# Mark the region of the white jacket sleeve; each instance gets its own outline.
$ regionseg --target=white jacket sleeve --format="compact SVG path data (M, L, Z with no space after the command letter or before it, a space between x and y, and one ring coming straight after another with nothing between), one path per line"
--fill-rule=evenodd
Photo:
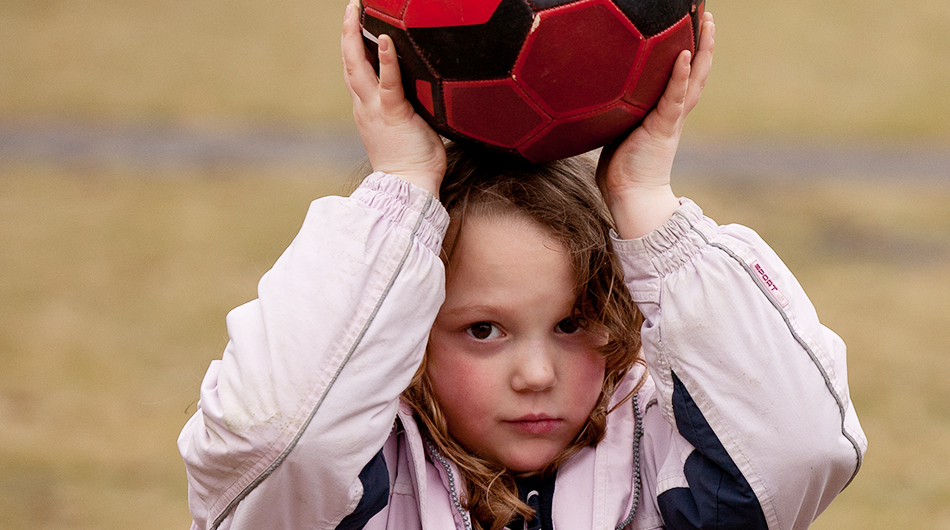
M328 197L313 202L299 234L260 282L257 299L233 310L226 318L230 340L221 360L213 362L201 384L199 409L183 429L178 442L189 480L189 504L197 527L264 528L333 528L357 506L363 492L358 474L382 448L392 429L400 393L407 387L422 358L430 328L444 297L444 270L438 255L448 218L438 201L430 193L388 175L372 174L350 198Z
M844 343L820 323L815 310L795 278L778 257L754 232L742 226L718 226L685 198L677 212L666 225L641 239L614 242L625 268L626 283L646 319L642 332L644 354L657 389L658 411L688 444L665 444L671 454L652 456L657 461L679 460L679 479L671 475L657 477L657 495L667 499L659 506L668 528L732 527L805 528L855 476L867 447L849 396ZM762 509L756 520L744 504L751 501ZM743 500L742 488L752 490Z

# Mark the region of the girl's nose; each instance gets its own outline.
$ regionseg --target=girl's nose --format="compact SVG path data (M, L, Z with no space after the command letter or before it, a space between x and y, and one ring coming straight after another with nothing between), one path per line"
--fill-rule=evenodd
M512 388L519 392L540 392L553 387L556 382L556 372L552 354L543 344L534 344L528 345L514 357L515 366L512 377Z

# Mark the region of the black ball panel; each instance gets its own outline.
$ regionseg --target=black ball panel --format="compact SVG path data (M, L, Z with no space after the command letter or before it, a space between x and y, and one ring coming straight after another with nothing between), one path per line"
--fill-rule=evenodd
M476 25L429 28L407 28L408 32L423 56L440 78L448 80L474 80L497 79L509 75L533 23L533 12L524 0L503 0L486 24Z
M695 0L613 0L620 9L633 23L644 36L649 37L660 33L674 24L692 11Z
M541 10L548 9L568 4L579 1L580 0L529 0L529 2L535 10Z

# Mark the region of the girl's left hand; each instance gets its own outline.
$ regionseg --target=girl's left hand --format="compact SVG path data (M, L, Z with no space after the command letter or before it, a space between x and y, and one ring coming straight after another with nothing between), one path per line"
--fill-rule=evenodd
M648 234L665 223L679 206L679 201L673 193L670 183L673 162L687 114L696 106L709 75L713 56L715 28L711 12L704 15L699 47L694 59L686 49L677 58L668 85L656 108L647 115L642 124L618 145L608 146L603 149L598 166L598 184L615 221L620 237L635 238Z

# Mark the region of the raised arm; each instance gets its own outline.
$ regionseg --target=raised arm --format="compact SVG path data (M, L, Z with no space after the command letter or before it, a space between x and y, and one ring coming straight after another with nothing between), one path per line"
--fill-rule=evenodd
M848 392L845 346L837 336L821 324L814 309L798 282L774 252L751 230L738 226L719 227L686 199L668 223L644 238L614 243L625 265L628 287L646 319L642 331L644 355L657 388L658 404L644 421L656 429L658 416L675 429L651 445L656 453L644 456L653 466L658 506L669 528L806 528L857 473L867 446Z
M650 407L644 420L648 451L643 456L645 475L666 528L806 528L857 473L867 445L848 394L844 343L819 322L815 310L793 275L775 254L753 231L739 226L719 227L690 201L675 198L670 183L672 164L686 115L697 104L711 67L715 27L707 12L697 55L681 54L663 98L640 127L616 148L605 149L599 169L599 183L622 239L614 242L625 268L627 285L645 318L642 334L644 354L657 390L657 406Z
M257 299L233 310L226 318L230 340L221 360L213 362L201 386L199 409L182 431L178 444L188 471L190 507L198 528L212 528L229 516L244 524L242 528L281 526L274 521L313 521L312 527L334 527L361 500L360 472L380 450L391 431L400 396L421 361L429 330L444 297L444 272L438 253L447 221L445 212L431 194L402 180L375 173L349 198L330 197L314 202L297 237L260 282ZM307 491L308 502L299 502L293 491ZM270 524L254 526L266 512Z
M297 237L260 282L257 299L232 311L227 319L230 340L221 360L213 362L202 384L199 407L178 440L189 478L189 504L197 527L264 528L304 526L332 529L366 502L362 471L373 477L388 476L380 451L392 429L400 396L421 362L429 330L444 297L444 272L439 253L448 218L436 195L445 170L445 153L440 139L403 98L395 52L388 37L381 39L379 79L364 55L356 4L348 5L342 38L344 78L352 97L356 122L375 171L350 198L328 197L314 202Z

